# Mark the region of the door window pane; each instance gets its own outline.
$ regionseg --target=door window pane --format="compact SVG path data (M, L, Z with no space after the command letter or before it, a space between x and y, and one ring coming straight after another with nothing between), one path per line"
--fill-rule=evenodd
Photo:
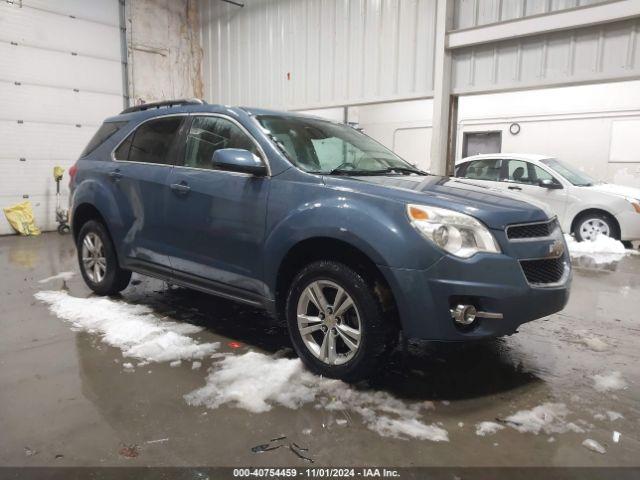
M491 181L499 181L502 160L498 159L483 159L470 162L464 174L463 178Z
M555 183L559 183L550 173L543 169L535 165L531 165L533 166L534 175L535 175L537 181L542 180L551 180Z
M239 127L232 122L223 118L211 116L194 117L187 139L184 165L189 167L213 169L212 158L216 150L228 148L243 149L258 155L257 147L250 137Z
M126 159L130 161L160 164L171 164L173 159L169 153L179 131L184 117L168 117L151 120L139 126L136 130L133 136L128 153L127 158L121 158L118 156L126 154L125 148L126 140L116 152L116 158L122 160Z
M507 181L516 183L531 184L535 183L535 181L530 174L530 167L531 165L524 161L520 160L508 160L508 170Z

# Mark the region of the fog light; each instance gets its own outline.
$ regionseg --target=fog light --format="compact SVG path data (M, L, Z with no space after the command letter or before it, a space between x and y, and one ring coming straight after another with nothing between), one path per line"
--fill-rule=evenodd
M453 318L455 322L463 326L467 326L474 322L476 318L477 312L476 308L472 305L464 305L460 304L455 307L451 312Z

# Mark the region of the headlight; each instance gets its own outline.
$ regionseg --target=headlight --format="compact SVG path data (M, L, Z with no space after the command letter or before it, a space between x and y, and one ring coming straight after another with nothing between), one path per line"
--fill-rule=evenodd
M626 197L626 199L632 206L637 213L640 213L640 199L638 199Z
M447 252L459 257L468 258L479 252L500 253L500 249L493 236L483 224L471 216L446 209L411 204L407 206L407 213L411 223L423 236Z

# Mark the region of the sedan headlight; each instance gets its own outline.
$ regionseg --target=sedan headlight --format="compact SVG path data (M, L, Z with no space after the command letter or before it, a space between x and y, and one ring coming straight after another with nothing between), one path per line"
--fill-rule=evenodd
M626 199L632 206L637 213L640 213L640 199L630 198L631 197L626 197Z
M479 252L500 253L500 249L492 234L480 221L471 216L446 209L410 204L407 207L407 213L411 223L423 236L447 252L462 258L468 258Z

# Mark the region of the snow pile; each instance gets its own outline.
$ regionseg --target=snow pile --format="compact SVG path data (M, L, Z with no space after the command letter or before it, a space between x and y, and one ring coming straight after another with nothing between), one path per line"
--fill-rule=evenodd
M627 250L621 242L605 235L598 235L594 240L578 242L570 235L566 234L564 235L571 257L574 258L586 257L594 262L596 265L620 261L626 254L631 254L636 253L632 250Z
M621 372L617 371L614 371L607 374L598 374L593 376L594 383L594 387L597 391L601 392L605 392L624 389L628 386L626 381L622 376Z
M255 352L249 352L242 355L230 355L215 364L208 376L206 385L186 395L185 399L190 405L207 407L213 409L228 404L256 413L270 411L275 405L296 409L305 404L315 402L317 407L332 411L339 410L348 410L358 413L367 427L381 435L405 439L412 438L435 441L448 441L448 432L435 424L427 425L420 420L421 412L429 409L429 403L417 403L409 405L385 392L358 390L340 381L319 377L306 371L299 359L276 358Z
M65 271L49 277L39 280L38 284L39 283L41 284L60 279L61 280L67 281L76 275L73 271Z
M601 454L605 454L606 452L605 448L598 442L592 439L587 439L582 442L582 445L586 447L588 449Z
M495 422L488 421L484 421L476 424L476 435L483 436L495 434L496 432L505 428L504 426Z
M199 343L188 335L200 332L202 328L189 324L163 320L155 316L150 308L142 305L133 305L107 298L80 298L74 297L63 291L42 291L35 294L35 298L48 305L50 310L57 316L71 323L77 328L90 332L101 334L104 342L122 350L124 356L135 358L148 362L172 362L182 360L200 359L213 353L218 347L218 343Z
M528 410L521 410L510 416L505 419L505 423L520 432L539 434L541 431L548 434L557 433L564 433L568 431L583 432L581 428L575 424L567 421L565 419L569 411L564 403L545 403Z

